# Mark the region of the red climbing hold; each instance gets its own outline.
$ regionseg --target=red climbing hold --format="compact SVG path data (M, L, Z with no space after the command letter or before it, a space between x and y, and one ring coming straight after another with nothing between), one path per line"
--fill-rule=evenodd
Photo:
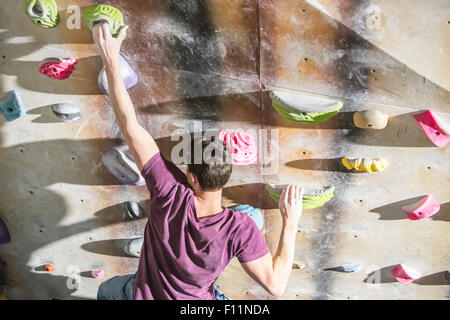
M415 270L409 267L408 267L404 264L400 264L398 265L390 271L392 275L398 282L406 284L410 283L417 279L421 278L421 274Z
M401 209L406 212L409 219L412 220L417 220L424 219L430 217L435 214L440 210L440 204L435 201L431 195L428 195L418 201L407 205L401 206Z
M55 79L62 80L67 79L71 75L74 70L77 63L77 58L58 59L60 58L50 58L44 60L41 64L39 70L40 72L50 78Z
M438 115L431 110L428 110L422 113L412 115L425 134L433 144L439 147L444 147L450 140L450 129L449 125L442 120Z
M97 279L103 278L105 273L104 272L103 270L93 270L92 269L91 274L93 278L99 278Z

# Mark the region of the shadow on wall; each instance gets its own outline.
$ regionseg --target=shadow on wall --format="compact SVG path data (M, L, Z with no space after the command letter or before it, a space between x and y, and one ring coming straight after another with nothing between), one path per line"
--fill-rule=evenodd
M54 94L75 95L103 95L99 89L97 83L98 75L102 67L101 59L97 56L82 58L79 59L74 71L70 77L63 81L49 78L43 75L39 71L39 66L42 61L10 61L9 59L0 65L0 73L17 77L18 86L25 89L38 92Z
M393 283L397 282L395 278L391 275L391 270L397 266L398 265L393 265L385 267L384 267L374 271L368 275L366 279L364 279L364 283L376 284L383 283L381 284L388 283Z
M223 188L223 197L232 201L238 204L248 204L256 208L265 209L278 209L278 204L272 199L269 196L264 183L254 183L252 184L245 184L227 187Z
M330 171L336 172L355 173L363 173L365 172L350 171L343 166L341 157L337 158L327 159L304 159L291 161L286 163L287 166L303 170L309 170Z
M36 273L28 264L33 253L50 244L73 235L114 224L123 222L123 216L106 217L108 212L113 216L117 208L102 209L95 218L69 225L60 225L61 221L67 216L69 208L66 200L56 190L63 187L62 183L77 185L104 186L120 184L100 163L99 157L102 152L120 143L118 139L102 139L78 140L61 139L28 143L0 148L0 162L1 166L0 183L3 187L1 215L7 224L12 238L11 243L1 246L1 256L7 263L6 273L12 287L8 289L8 296L25 299L73 298L69 295L76 290L69 290L66 284L67 278L46 273ZM86 199L77 199L77 194L70 201L79 201L80 207L85 204ZM43 263L52 263L51 257L39 256ZM140 223L132 221L132 228L140 229ZM0 118L0 127L4 126L5 120ZM39 291L41 296L34 296Z
M415 197L395 202L387 205L372 209L368 212L374 212L379 214L379 220L397 220L408 219L407 215L401 208L401 206L413 203L422 199L425 195ZM446 221L450 221L450 202L446 202L448 203L441 204L441 208L438 213L437 213L430 218L434 220Z

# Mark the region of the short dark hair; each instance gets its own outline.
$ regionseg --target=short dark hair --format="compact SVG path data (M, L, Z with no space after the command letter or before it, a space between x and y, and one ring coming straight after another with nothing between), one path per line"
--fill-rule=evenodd
M216 137L213 141L206 141L200 137L193 137L191 140L190 160L188 164L188 169L190 173L194 174L197 178L200 186L203 191L216 191L222 189L228 182L232 172L231 156L224 142ZM201 146L201 160L194 157L195 150L199 151ZM206 159L209 161L205 161L205 155L211 157Z

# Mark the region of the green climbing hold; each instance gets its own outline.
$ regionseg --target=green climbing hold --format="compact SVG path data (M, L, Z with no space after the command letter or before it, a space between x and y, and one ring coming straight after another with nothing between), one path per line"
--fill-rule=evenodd
M97 5L86 8L84 15L86 23L89 29L92 30L96 24L103 22L107 22L109 25L110 33L115 37L117 36L121 28L125 26L123 16L120 10L111 6L107 5Z
M273 91L269 94L272 100L272 104L279 114L285 118L292 121L304 123L318 123L323 122L338 114L343 105L342 101L336 101L331 99L320 97L296 93L288 91Z
M55 0L27 0L25 4L25 13L30 17L31 21L37 25L47 28L52 28L56 26L59 22L58 9L57 4Z
M333 193L335 189L334 186L327 186L320 189L315 190L311 191L305 191L303 198L303 209L312 209L320 207L330 200L333 196ZM288 185L283 185L277 186L273 184L267 183L266 188L270 197L278 203L280 198L281 193Z

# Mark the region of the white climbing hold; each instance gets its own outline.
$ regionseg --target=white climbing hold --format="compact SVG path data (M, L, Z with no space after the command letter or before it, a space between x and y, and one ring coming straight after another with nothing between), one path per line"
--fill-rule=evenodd
M81 119L81 113L80 108L72 104L65 103L61 103L59 104L55 104L51 105L51 108L53 112L57 118L64 122L73 122L78 120Z
M103 164L108 170L112 174L119 180L124 184L138 186L145 185L145 181L136 165L131 156L127 147L114 147L101 155L100 159Z
M140 256L144 240L144 239L142 236L141 238L137 238L132 240L126 245L124 249L127 254L131 256L139 258Z
M377 110L365 110L359 111L354 113L353 118L354 123L356 127L366 129L379 129L377 130L383 129L388 125L389 116Z

